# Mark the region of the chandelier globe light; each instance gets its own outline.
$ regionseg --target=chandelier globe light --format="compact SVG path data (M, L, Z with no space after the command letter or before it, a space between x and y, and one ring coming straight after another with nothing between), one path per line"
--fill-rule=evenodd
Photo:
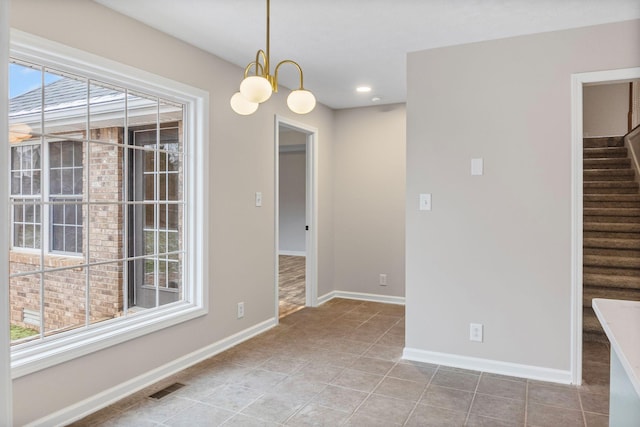
M292 91L287 98L287 104L291 111L298 114L307 114L315 108L316 102L315 96L303 86L303 72L299 64L291 60L283 60L276 65L274 74L270 74L270 0L266 0L267 8L266 31L266 50L258 50L255 59L245 67L244 78L240 85L240 90L231 97L230 102L233 111L241 115L250 115L258 109L260 103L267 101L273 93L278 91L278 69L285 64L290 64L297 68L300 77L298 89ZM250 74L253 70L254 74Z

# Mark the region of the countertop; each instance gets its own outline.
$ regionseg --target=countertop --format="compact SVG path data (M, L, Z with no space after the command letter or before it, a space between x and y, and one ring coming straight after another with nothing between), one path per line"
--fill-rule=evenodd
M592 305L595 312L611 344L612 350L615 351L637 394L640 396L640 302L634 301L603 299L594 299Z

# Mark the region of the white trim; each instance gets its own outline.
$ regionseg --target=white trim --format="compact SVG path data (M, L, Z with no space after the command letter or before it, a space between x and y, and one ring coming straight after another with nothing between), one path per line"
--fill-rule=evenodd
M571 108L572 120L571 124L572 140L572 158L571 165L572 179L571 188L572 192L571 211L572 222L571 229L571 328L571 345L570 378L572 384L580 385L582 380L582 346L583 324L582 320L583 288L583 248L583 108L583 86L590 84L603 84L630 80L640 78L640 67L633 68L571 74Z
M208 312L208 227L208 177L209 123L209 92L45 39L12 29L11 34L10 54L20 59L53 67L60 70L136 90L185 105L186 113L183 128L190 143L185 145L185 162L187 166L185 176L185 233L188 237L184 265L185 274L184 281L190 285L185 294L185 301L167 305L150 313L141 313L126 319L114 319L42 340L18 345L12 349L12 376L16 378L137 337L204 315Z
M74 404L33 422L27 426L40 426L65 425L78 420L116 402L121 399L172 375L252 338L276 326L276 319L272 318L221 340L172 361L148 372Z
M435 364L446 366L504 375L565 384L572 384L572 377L570 371L560 370L493 360L464 356L452 354L428 351L405 347L402 358L406 360Z
M326 294L325 294L318 298L318 305L323 304L335 298L341 298L355 300L377 302L400 305L405 305L405 297L391 296L376 294L341 291L332 291Z
M0 290L3 296L0 300L0 426L13 426L12 415L13 406L12 401L12 388L10 356L10 345L9 298L4 297L9 294L8 280L4 280L8 277L9 271L8 262L9 256L7 243L0 246L0 276L3 280L0 280ZM8 75L9 41L9 20L10 0L0 0L0 64L3 64L0 70L0 102L2 106L0 111L8 112ZM2 173L0 180L0 200L8 200L9 178L8 173ZM9 170L8 150L5 142L0 150L0 170L5 171ZM8 135L8 114L0 114L0 133L3 137L1 141L7 141L4 136ZM10 219L8 203L2 203L0 210L0 224L8 224Z
M304 251L295 251L279 250L278 254L280 255L289 256L299 256L304 257L306 256L306 252Z
M315 307L318 305L317 288L318 227L318 144L319 134L318 129L275 114L274 121L274 230L275 235L274 244L274 264L275 276L274 280L275 294L275 313L279 314L279 265L278 254L280 254L279 243L279 156L280 149L279 142L279 131L280 125L306 134L306 201L305 205L306 223L309 227L305 237L305 254L306 258L305 269L305 306Z

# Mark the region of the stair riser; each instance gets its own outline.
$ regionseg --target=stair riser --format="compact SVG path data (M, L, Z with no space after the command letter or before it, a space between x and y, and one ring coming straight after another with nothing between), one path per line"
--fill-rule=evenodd
M640 195L607 195L599 194L595 195L585 194L583 196L583 201L588 202L636 202L640 203Z
M583 180L585 183L596 182L617 182L633 180L635 174L631 173L616 175L589 174L584 173L583 176Z
M640 217L640 209L626 208L584 208L583 212L585 217L592 216L604 216L627 217Z
M585 201L583 204L583 208L605 208L609 209L614 208L633 208L640 209L640 202L621 202L601 201L599 202L595 201L589 202Z
M613 147L624 147L624 142L623 137L619 136L613 137L607 137L585 138L583 140L583 148Z
M584 215L583 219L585 223L625 223L636 224L640 222L637 217L627 216L613 216L591 215Z
M583 255L599 255L608 256L631 257L640 257L640 250L615 249L605 248L583 247Z
M627 149L624 147L610 147L608 148L597 148L585 149L583 153L583 159L608 158L627 158Z
M610 188L590 188L589 189L585 188L584 190L585 194L587 192L591 194L638 194L638 188L630 187L618 187Z
M629 223L618 223L596 222L584 222L583 227L583 231L597 231L611 233L640 233L640 223L635 222Z
M598 169L628 169L631 164L629 159L625 158L619 159L583 159L583 170Z

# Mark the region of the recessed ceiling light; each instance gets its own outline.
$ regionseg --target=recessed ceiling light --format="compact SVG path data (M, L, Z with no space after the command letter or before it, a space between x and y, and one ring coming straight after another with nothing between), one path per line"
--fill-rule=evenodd
M373 102L377 102L381 101L381 98L379 96L376 96L372 97L371 101Z
M371 91L371 87L367 86L360 86L356 88L356 91L360 93L367 93Z

